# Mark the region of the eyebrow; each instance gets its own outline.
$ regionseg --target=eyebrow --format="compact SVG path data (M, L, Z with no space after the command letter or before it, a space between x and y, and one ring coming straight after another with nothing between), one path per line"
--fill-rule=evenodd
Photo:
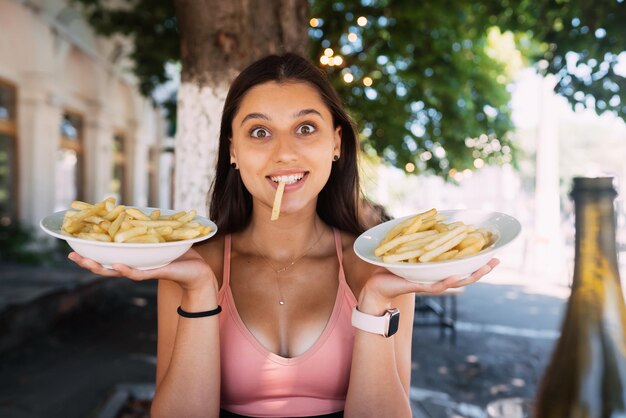
M269 121L272 119L268 115L261 113L250 113L245 116L241 122L240 126L244 124L247 120L252 119L261 119ZM309 109L304 109L297 112L292 115L293 119L312 114L318 115L320 118L324 119L320 112L311 108L307 108Z
M310 108L309 109L305 109L301 110L293 115L293 118L296 118L312 114L318 115L320 118L324 119L320 112L314 109Z
M271 120L267 115L260 113L250 113L244 117L240 125L241 127L247 120L252 119L263 119L268 121Z

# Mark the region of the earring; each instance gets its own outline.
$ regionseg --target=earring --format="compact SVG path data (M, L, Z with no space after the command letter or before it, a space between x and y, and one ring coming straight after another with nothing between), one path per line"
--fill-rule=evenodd
M237 170L237 164L234 162L233 162L230 164L233 169L236 170Z
M340 155L335 155L334 154L333 159L334 162L338 161L340 157L338 156Z

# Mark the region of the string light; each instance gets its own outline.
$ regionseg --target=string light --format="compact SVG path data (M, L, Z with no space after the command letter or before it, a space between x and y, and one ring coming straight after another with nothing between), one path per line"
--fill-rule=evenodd
M364 27L368 22L367 18L363 16L362 16L357 19L357 24L362 27Z
M373 81L371 77L364 77L363 80L363 84L368 87L370 87L373 83Z
M314 28L319 26L320 22L319 19L315 18L311 18L309 24L310 22L310 26Z
M343 78L344 82L349 83L350 83L354 80L354 76L350 73L347 73L343 75Z

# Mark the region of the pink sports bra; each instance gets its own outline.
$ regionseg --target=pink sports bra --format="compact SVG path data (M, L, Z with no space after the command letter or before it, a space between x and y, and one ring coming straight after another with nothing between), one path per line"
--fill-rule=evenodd
M246 327L236 309L229 283L230 271L231 236L225 236L223 284L219 292L219 302L223 310L220 317L221 375L221 408L236 414L259 417L297 417L330 414L344 409L349 380L355 331L351 325L351 311L357 302L345 279L342 263L342 252L340 234L336 229L334 235L337 254L339 261L339 285L333 310L324 330L313 346L301 355L291 358L285 358L267 350Z

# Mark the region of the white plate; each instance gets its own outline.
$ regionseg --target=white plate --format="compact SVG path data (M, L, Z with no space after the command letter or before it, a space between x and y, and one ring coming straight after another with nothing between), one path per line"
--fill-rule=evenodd
M395 274L408 280L421 283L428 283L441 280L452 275L465 277L477 270L495 256L497 252L510 243L521 233L521 226L518 220L504 213L475 210L447 210L438 212L446 217L445 223L461 221L466 224L484 228L494 234L496 240L491 246L472 256L448 261L419 263L386 263L379 257L374 254L374 250L384 238L392 227L413 215L391 220L370 229L359 236L354 243L354 251L360 258L369 263L383 267Z
M67 241L71 248L80 255L94 260L107 268L117 263L124 264L137 269L144 270L162 267L173 261L185 253L194 243L208 239L217 233L217 224L203 217L197 216L193 220L203 225L210 225L212 230L209 234L191 239L161 243L121 243L94 241L66 235L61 232L61 228L66 210L49 215L40 221L40 227L48 234L57 238ZM162 215L170 215L180 211L160 209ZM157 208L136 207L145 213L149 213Z

